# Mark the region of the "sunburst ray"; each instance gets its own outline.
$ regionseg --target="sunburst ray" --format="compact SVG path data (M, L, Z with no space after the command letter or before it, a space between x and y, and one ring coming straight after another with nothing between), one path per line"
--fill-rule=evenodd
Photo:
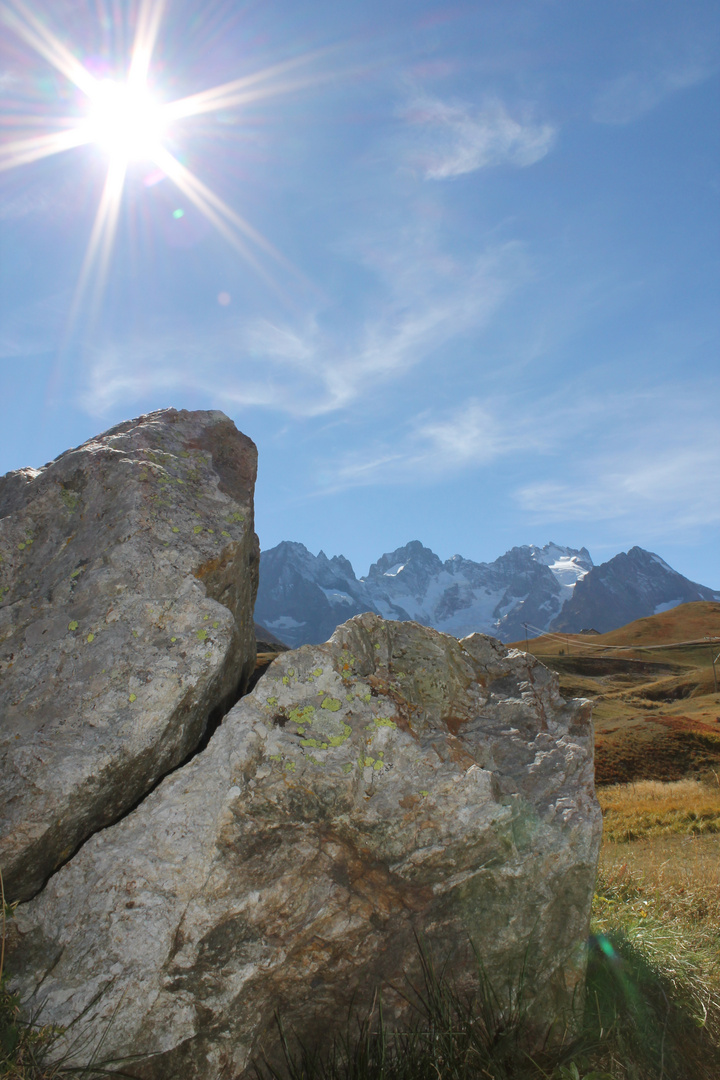
M142 0L138 18L127 82L130 87L144 86L147 81L150 65L159 30L162 17L166 4L166 0Z
M72 53L21 0L7 0L6 4L0 7L0 18L59 71L88 96L92 96L97 86L97 80Z
M89 141L88 134L79 127L50 134L31 137L0 144L0 172L55 154L84 145Z
M122 194L127 167L126 162L120 158L112 158L109 164L105 182L77 284L69 318L68 334L74 325L80 310L82 303L89 291L92 292L90 307L96 309L103 294L116 233Z

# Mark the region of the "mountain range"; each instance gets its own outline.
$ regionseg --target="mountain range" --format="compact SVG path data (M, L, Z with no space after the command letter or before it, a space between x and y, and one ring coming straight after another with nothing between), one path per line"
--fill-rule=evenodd
M636 546L596 566L586 548L576 549L549 543L542 547L529 545L514 547L491 563L480 563L455 555L445 561L416 539L373 562L366 576L358 579L350 562L340 554L329 559L321 550L316 557L301 543L285 541L261 553L259 586L254 619L292 647L326 641L337 625L354 615L369 610L388 619L413 620L460 638L478 630L507 642L520 640L527 633L530 638L548 630L575 633L591 629L603 633L631 621L695 600L720 600L720 594L682 576L657 555Z

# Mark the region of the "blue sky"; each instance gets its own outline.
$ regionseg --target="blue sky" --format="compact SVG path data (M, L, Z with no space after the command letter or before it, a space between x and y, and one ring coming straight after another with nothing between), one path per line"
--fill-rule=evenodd
M271 0L253 3L177 0L138 6L121 0L0 0L0 372L0 472L42 463L121 420L165 406L224 409L258 445L257 528L264 549L288 538L350 558L359 575L382 553L416 537L439 553L490 561L514 544L555 542L588 547L597 563L635 544L654 550L694 581L720 588L720 471L718 334L720 9L714 0L494 1L465 3ZM130 162L117 194L115 236L87 254L108 170L119 151L95 129L86 144L12 167L37 137L76 127L88 113L88 96L70 80L72 53L96 81L125 79L138 22L158 15L157 34L146 81L156 101L167 103L260 73L242 100L218 99L218 108L171 120L162 136L165 159L150 146ZM206 185L195 201L172 180L174 167ZM254 230L252 238L238 230L239 217Z

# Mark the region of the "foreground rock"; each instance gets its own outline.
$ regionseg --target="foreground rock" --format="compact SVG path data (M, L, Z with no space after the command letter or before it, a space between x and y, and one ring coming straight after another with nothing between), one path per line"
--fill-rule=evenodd
M530 1031L540 1042L554 1022L566 1020L582 1001L586 939L602 821L594 790L589 704L561 700L555 676L530 657L477 634L461 642L413 623L386 622L368 613L340 626L328 643L281 654L255 689L232 709L203 752L166 780L128 818L92 838L35 901L18 909L11 967L26 998L36 987L44 1019L66 1024L80 1013L96 1039L104 1036L102 1057L147 1054L146 1064L127 1064L126 1073L154 1080L212 1080L250 1075L250 1063L272 1040L274 1010L310 1043L344 1026L351 1003L362 1009L382 983L388 1016L404 1004L385 984L404 988L403 974L417 972L416 932L426 938L461 980L470 972L469 939L475 942L502 1003L523 985Z
M116 820L199 744L212 710L235 696L254 668L255 648L252 614L257 583L258 545L253 530L253 491L256 472L256 448L221 412L178 412L170 408L124 423L38 470L26 469L0 478L0 860L7 898L30 898L91 833Z

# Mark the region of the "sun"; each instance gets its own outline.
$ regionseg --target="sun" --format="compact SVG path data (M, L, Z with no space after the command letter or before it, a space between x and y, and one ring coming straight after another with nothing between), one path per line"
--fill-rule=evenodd
M98 144L110 157L128 162L143 160L154 161L161 149L167 132L168 125L161 108L144 86L136 87L110 80L103 80L97 84L91 97L86 129L89 141Z
M27 164L58 153L90 144L100 147L107 155L108 167L70 315L71 324L89 287L99 299L110 262L128 167L132 162L145 161L170 180L274 289L276 285L258 258L258 249L297 276L298 272L265 238L186 167L166 146L173 123L228 108L242 107L261 98L292 92L319 82L318 75L287 76L289 72L317 58L320 54L306 54L180 99L160 104L147 88L152 58L167 0L140 0L136 12L134 39L124 82L97 78L23 0L0 0L0 21L55 68L85 96L85 106L76 116L59 119L47 114L48 133L0 141L0 171ZM41 116L25 117L28 131L36 130ZM15 131L24 118L11 117Z

